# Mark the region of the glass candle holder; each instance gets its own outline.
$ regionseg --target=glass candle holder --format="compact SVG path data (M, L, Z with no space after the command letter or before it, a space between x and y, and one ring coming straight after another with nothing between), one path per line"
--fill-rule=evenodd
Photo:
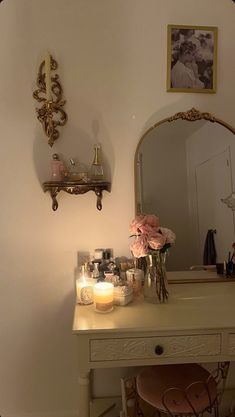
M82 277L76 280L76 295L77 303L83 305L88 305L93 303L93 280L89 278L83 277Z
M94 289L93 293L94 297L94 303L95 311L101 313L107 313L112 311L113 309L114 291L114 287L112 283L104 282L99 282L94 285Z

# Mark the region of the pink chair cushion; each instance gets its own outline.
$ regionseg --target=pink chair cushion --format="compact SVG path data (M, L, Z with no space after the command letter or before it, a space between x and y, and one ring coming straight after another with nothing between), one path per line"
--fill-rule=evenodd
M140 397L158 410L169 411L173 414L188 414L199 413L206 409L215 402L217 395L217 385L215 380L206 369L197 364L177 364L175 365L162 365L146 367L139 373L136 379L137 391Z

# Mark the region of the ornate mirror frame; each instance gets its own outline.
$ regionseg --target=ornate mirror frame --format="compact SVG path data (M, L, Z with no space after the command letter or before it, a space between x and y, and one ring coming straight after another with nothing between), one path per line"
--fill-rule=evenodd
M139 215L139 211L137 206L138 180L137 175L138 159L138 155L140 147L144 139L148 134L150 132L157 127L163 124L169 122L167 123L173 122L180 119L187 121L193 122L201 120L205 120L213 123L217 123L221 125L230 131L235 135L235 128L229 124L208 112L201 112L195 108L191 108L191 109L185 112L178 112L174 115L167 118L161 120L150 127L142 136L139 141L135 152L134 163L134 183L135 190L134 194L135 202L135 213Z
M138 155L140 147L144 139L148 134L150 132L157 127L165 123L173 122L179 119L192 122L203 120L208 121L212 123L217 123L229 130L229 131L235 135L235 128L221 119L219 119L208 112L201 112L195 108L191 108L191 109L185 112L178 112L172 116L166 118L161 120L153 125L149 128L147 130L142 136L139 141L135 152L134 163L134 174L135 190L134 194L135 202L135 211L136 215L141 213L138 209L137 203L138 189L138 180L137 176L138 172ZM197 279L180 279L176 281L167 280L171 283L191 283L196 282L194 283L202 282L200 283L211 282L216 282L219 280L215 278L200 279L196 278ZM228 280L225 277L220 279L222 282ZM230 278L230 281L235 281L235 278Z

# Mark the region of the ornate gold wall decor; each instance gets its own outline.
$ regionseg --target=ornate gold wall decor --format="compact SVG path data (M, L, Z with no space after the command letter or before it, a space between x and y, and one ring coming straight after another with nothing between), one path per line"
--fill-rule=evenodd
M206 120L211 122L213 123L217 123L223 126L229 130L233 133L235 133L235 129L232 126L225 122L217 118L210 113L208 112L201 112L198 110L194 108L193 108L188 111L184 112L179 112L172 116L167 119L163 120L164 123L166 121L170 122L175 121L179 119L190 121Z
M37 83L38 89L33 92L33 96L38 102L42 104L41 108L36 108L37 116L38 120L41 122L45 133L48 138L48 143L52 148L54 141L58 139L59 135L58 127L64 125L67 121L67 115L63 108L66 102L62 97L63 95L63 90L60 82L58 74L52 74L51 71L57 70L58 66L57 62L49 55L49 70L46 74L46 58L40 65L38 74L37 79ZM48 76L50 80L50 85L47 84L48 80ZM49 87L50 91L47 91Z
M102 209L102 199L104 190L110 192L111 190L111 184L108 182L101 182L101 181L85 183L83 184L77 181L49 181L43 183L44 192L49 192L51 196L52 200L52 207L53 211L56 211L58 207L57 194L61 191L67 192L68 194L79 195L84 194L90 191L94 192L97 198L96 206L99 211L103 210Z

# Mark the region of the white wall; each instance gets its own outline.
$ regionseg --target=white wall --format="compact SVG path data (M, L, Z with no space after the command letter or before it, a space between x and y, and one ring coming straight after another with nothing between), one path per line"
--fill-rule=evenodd
M0 49L1 53L0 74L0 103L1 137L0 142L1 222L0 335L0 411L3 416L36 413L40 415L58 414L67 416L77 409L76 384L76 347L71 332L73 308L73 272L76 265L77 250L91 250L97 247L114 247L116 255L127 254L129 250L128 229L134 213L133 158L137 143L142 134L151 124L180 110L187 110L193 106L211 112L232 124L234 119L234 83L235 61L233 50L233 35L235 24L235 6L231 0L177 0L62 0L4 0L0 7ZM166 93L166 27L167 23L219 26L218 91L216 95ZM52 213L50 197L42 192L41 183L47 176L49 156L56 151L68 156L77 156L84 162L92 161L92 144L98 140L102 145L112 181L112 194L105 194L102 213L95 210L95 196L90 193L81 197L65 195L59 197L59 210ZM57 145L50 149L35 115L32 93L36 86L37 69L46 49L59 61L59 72L67 101L68 122ZM102 391L109 392L103 378L106 374L99 371L96 377L102 379Z

